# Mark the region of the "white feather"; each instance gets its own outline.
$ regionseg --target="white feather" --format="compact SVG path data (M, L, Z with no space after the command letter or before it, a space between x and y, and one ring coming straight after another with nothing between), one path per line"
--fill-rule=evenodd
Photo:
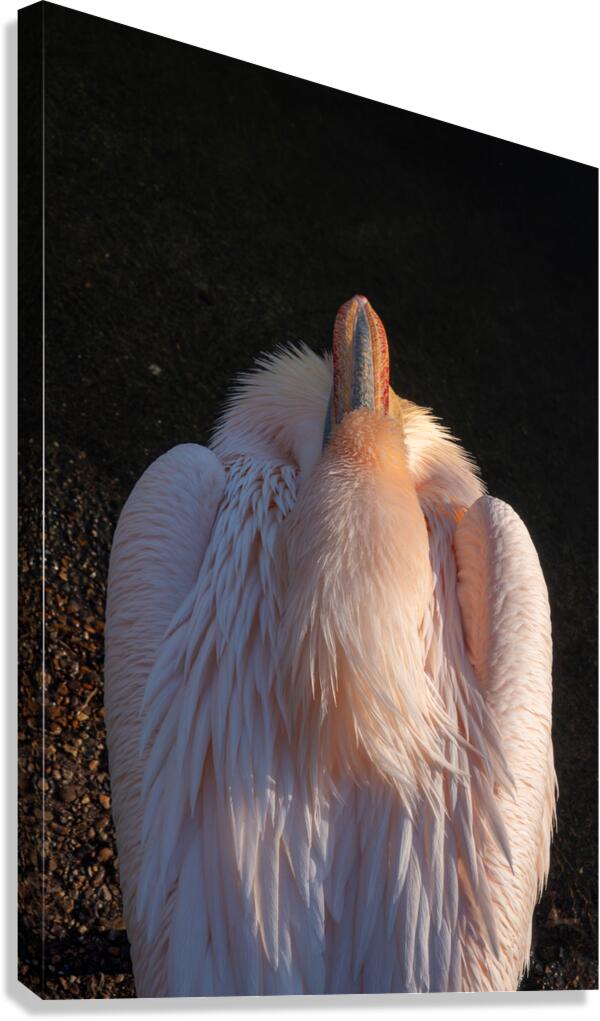
M364 446L355 462L347 423L322 456L323 423L331 385L331 364L301 347L266 358L257 372L243 380L216 432L212 452L190 445L174 449L149 468L130 497L117 528L111 561L107 615L106 705L114 805L125 910L139 995L200 995L487 989L514 989L526 963L531 935L531 912L547 871L555 789L550 731L550 637L547 598L535 551L523 525L508 507L487 497L465 453L426 411L392 396L393 421L363 429ZM401 497L386 490L376 467L382 443L403 444L407 481Z

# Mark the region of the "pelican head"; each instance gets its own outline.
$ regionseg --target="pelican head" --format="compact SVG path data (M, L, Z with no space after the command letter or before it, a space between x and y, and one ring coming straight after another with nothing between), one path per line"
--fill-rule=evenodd
M357 294L340 306L334 322L332 352L322 357L301 343L261 356L254 370L241 375L215 431L211 446L221 459L242 454L261 458L290 459L298 468L298 489L306 486L320 461L330 454L345 430L344 422L356 428L361 419L395 436L394 447L404 447L407 466L420 493L444 491L446 498L467 507L484 491L470 459L429 411L396 394L389 383L389 358L387 337L383 323L365 296Z

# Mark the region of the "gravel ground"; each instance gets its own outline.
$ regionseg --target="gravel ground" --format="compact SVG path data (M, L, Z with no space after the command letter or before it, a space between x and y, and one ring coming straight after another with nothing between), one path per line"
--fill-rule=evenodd
M23 184L20 286L20 800L19 977L46 998L134 996L118 883L102 706L102 635L106 574L112 534L122 503L149 461L177 442L205 442L233 375L280 341L304 339L318 350L328 345L335 308L357 290L367 294L389 329L394 389L439 414L475 455L491 492L512 504L531 530L549 588L554 634L554 740L560 795L549 885L535 916L534 953L524 989L585 989L597 986L597 452L596 447L597 175L593 170L48 5L46 10L46 294L46 677L41 666L40 503L41 348L37 297L39 254L39 144L24 129L39 122L39 64L20 61L24 136L19 145ZM42 888L41 853L48 865Z
M84 452L64 450L56 444L47 450L46 625L45 728L41 724L42 672L37 666L38 650L34 643L40 616L32 581L40 576L39 546L33 542L37 523L28 513L28 482L23 482L21 531L29 540L19 551L23 593L21 657L19 790L21 811L19 840L20 978L45 998L133 997L135 993L121 903L105 738L103 698L103 633L105 584L111 536L123 495L117 484L101 485ZM42 986L40 964L41 900L45 917L44 981ZM41 768L40 734L45 729L45 755ZM41 846L42 842L46 869L42 897Z

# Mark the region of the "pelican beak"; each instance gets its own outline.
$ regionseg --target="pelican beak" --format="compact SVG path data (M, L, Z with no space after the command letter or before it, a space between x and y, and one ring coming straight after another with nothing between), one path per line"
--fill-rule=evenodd
M389 412L389 356L386 332L380 319L364 296L356 295L340 307L336 317L333 338L333 385L325 424L323 446L327 443L332 432L346 414L361 407L386 416Z

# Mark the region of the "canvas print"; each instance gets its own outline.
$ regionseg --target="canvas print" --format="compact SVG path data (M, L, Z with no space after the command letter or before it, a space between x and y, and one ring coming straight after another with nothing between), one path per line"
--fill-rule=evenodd
M42 998L488 992L591 988L597 985L596 596L596 441L597 171L587 167L42 2L20 13L20 421L19 978Z

